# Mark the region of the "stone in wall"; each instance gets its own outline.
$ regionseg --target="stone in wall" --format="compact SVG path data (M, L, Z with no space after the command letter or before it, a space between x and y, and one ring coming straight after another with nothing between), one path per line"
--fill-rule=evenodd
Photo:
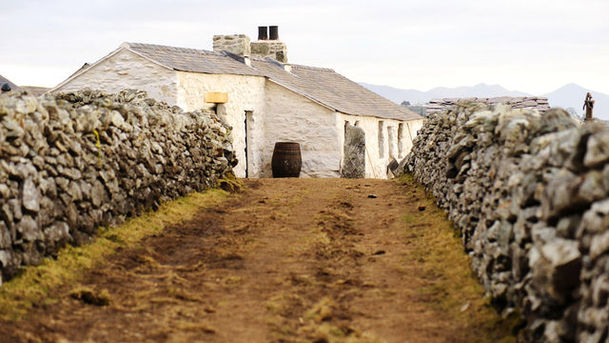
M341 172L342 177L347 178L364 178L365 174L365 134L363 129L346 123L345 128L344 159Z
M126 217L139 215L143 210L158 207L159 203L185 194L215 186L218 179L231 174L236 161L233 156L229 127L212 112L184 112L178 107L171 107L147 97L145 92L128 90L115 94L86 90L81 92L35 97L21 94L0 96L0 276L5 279L12 277L24 266L39 263L43 257L54 255L65 243L80 244L93 236L99 226L119 223Z
M412 152L407 156L406 169L435 196L436 202L447 211L449 217L460 231L465 249L472 258L472 267L496 306L506 314L518 309L527 323L522 335L526 341L563 342L600 342L608 340L609 306L609 164L609 127L596 123L581 125L561 109L552 109L542 114L535 110L516 110L504 105L489 105L473 102L459 102L443 113L433 113L418 134Z
M213 35L213 51L227 51L234 54L242 56L249 56L251 52L250 43L250 39L247 35L241 34L236 34L232 35Z
M255 41L251 43L251 51L252 57L258 58L262 58L269 57L279 62L284 63L288 63L287 52L287 45L279 40L263 40L259 41Z

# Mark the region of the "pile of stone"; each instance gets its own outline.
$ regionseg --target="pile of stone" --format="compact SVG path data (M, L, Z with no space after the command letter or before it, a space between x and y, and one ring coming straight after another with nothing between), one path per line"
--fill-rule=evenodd
M434 99L425 105L426 117L433 113L439 112L443 112L454 106L461 101L467 101L478 102L490 105L494 105L502 103L506 104L515 109L535 109L542 113L550 109L550 106L547 98L543 97L501 97L483 98L474 97L470 98L450 98Z
M527 325L521 334L526 341L562 342L604 342L608 340L609 304L609 128L599 123L580 125L563 110L552 109L542 114L533 110L513 110L504 105L493 106L462 101L446 112L432 114L429 120L419 132L412 150L405 163L407 170L434 195L438 204L447 211L450 219L461 232L465 249L472 258L472 267L496 306L506 314L518 309Z
M215 186L218 179L226 177L235 165L230 138L230 128L213 113L207 112L184 113L180 109L146 98L146 92L128 90L112 95L96 91L86 91L39 98L22 94L0 96L0 273L5 280L16 274L22 266L39 263L43 257L53 255L65 243L79 244L89 239L99 226L120 223L125 217L138 215L144 209L156 208L160 202L191 192Z

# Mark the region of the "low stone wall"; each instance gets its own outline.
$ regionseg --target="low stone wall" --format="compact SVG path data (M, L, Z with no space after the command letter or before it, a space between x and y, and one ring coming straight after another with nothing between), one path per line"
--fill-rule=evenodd
M54 254L65 243L81 243L95 234L97 227L122 221L125 217L139 214L143 209L156 208L160 201L171 199L189 192L215 186L218 179L228 175L237 161L233 157L229 128L213 113L192 112L188 113L146 97L146 93L139 91L123 91L113 96L91 90L54 96L35 97L24 95L0 95L0 273L5 280L15 275L21 266L39 263L42 258Z
M472 258L472 267L496 306L507 314L517 308L527 323L522 335L528 341L561 342L603 342L608 340L609 305L609 128L600 124L578 125L564 110L552 109L541 115L538 111L512 110L503 105L492 107L484 104L462 102L447 112L433 114L419 132L413 149L406 161L406 169L435 196L437 204L448 211L448 215L462 235L465 248Z

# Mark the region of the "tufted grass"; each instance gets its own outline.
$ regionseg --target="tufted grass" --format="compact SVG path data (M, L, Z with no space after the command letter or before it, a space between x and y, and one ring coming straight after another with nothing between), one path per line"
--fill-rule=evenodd
M521 324L520 317L517 312L503 319L491 305L489 298L484 297L484 288L478 281L470 266L471 262L469 256L464 252L460 233L453 226L447 218L446 213L435 205L434 198L417 183L411 175L407 175L396 181L402 184L407 185L409 189L416 189L418 196L418 203L415 208L423 205L426 210L413 213L406 213L402 218L409 228L406 235L406 239L413 248L409 253L409 259L417 261L424 272L425 278L424 286L417 290L420 295L430 300L430 305L447 314L466 327L470 323L478 323L477 327L470 327L471 331L477 333L479 337L470 337L467 341L476 342L496 342L507 343L516 341L517 332ZM512 332L509 337L489 337L502 332Z
M129 219L121 225L113 227L102 227L98 229L98 234L93 242L79 247L67 246L59 251L56 259L46 257L40 265L25 268L24 272L8 282L4 283L0 289L0 319L7 320L18 320L24 317L31 308L45 304L51 304L57 302L51 292L59 286L80 280L84 272L93 268L120 248L133 247L145 237L158 233L168 226L174 225L192 219L199 210L210 207L224 200L229 193L215 188L201 193L193 193L184 197L164 203L157 211L149 211L138 217Z

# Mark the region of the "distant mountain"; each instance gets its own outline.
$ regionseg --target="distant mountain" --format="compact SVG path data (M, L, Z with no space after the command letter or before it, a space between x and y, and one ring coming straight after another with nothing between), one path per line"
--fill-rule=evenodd
M437 87L425 92L417 90L407 89L400 89L387 86L383 86L364 83L359 83L363 86L397 103L404 101L409 101L412 105L428 103L432 99L453 97L457 98L472 97L488 97L511 96L530 96L526 93L517 91L510 91L498 85L488 85L483 83L470 87L459 87L455 88Z
M422 91L410 89L401 89L388 86L376 85L364 83L359 83L363 86L399 104L403 101L408 101L413 105L426 103L432 99L439 98L491 97L508 96L533 96L524 92L508 90L499 85L488 85L483 83L469 87L464 87L450 88L442 87L434 88L428 91ZM572 108L579 114L583 114L582 106L587 92L591 92L592 96L595 101L595 108L594 113L596 117L609 121L609 95L594 91L589 90L576 84L570 83L548 94L540 95L548 98L549 102L552 107Z
M550 93L543 95L548 98L548 99L551 106L556 107L568 108L570 107L575 109L578 114L583 114L584 110L582 109L584 100L587 92L590 92L595 101L594 110L594 115L599 118L607 120L609 119L609 95L587 89L574 83L570 83Z

